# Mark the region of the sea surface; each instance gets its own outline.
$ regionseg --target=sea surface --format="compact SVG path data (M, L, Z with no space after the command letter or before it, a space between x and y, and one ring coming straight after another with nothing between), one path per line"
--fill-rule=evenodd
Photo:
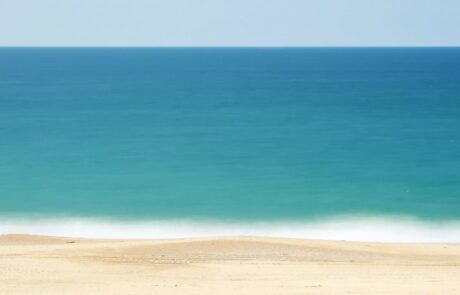
M144 238L227 235L258 235L384 241L460 242L460 48L0 48L0 233L26 233L94 237L121 237Z

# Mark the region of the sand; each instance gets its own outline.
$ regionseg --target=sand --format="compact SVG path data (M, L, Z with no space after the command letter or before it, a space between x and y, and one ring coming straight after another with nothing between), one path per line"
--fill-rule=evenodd
M460 294L460 244L389 244L246 237L166 240L94 240L15 235L0 236L0 294L60 294L137 294L346 294Z

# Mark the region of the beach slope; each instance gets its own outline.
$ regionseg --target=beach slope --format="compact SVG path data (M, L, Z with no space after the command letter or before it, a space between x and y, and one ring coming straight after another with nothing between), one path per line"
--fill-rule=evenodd
M137 294L353 294L460 294L460 244L392 244L243 237L165 240L96 240L14 235L0 236L0 294L71 294Z

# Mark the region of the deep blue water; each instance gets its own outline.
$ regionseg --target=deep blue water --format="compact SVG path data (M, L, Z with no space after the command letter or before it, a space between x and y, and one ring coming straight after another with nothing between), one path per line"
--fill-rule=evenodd
M221 220L305 220L355 214L382 216L402 215L425 220L460 220L460 48L219 48L0 48L0 216L63 216L165 220L177 218L209 218Z

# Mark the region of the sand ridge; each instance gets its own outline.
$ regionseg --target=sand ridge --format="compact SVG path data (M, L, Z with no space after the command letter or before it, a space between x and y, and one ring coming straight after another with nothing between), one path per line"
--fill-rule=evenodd
M271 238L237 237L160 240L107 240L81 239L19 235L0 236L0 294L182 294L460 294L460 244L394 244Z

